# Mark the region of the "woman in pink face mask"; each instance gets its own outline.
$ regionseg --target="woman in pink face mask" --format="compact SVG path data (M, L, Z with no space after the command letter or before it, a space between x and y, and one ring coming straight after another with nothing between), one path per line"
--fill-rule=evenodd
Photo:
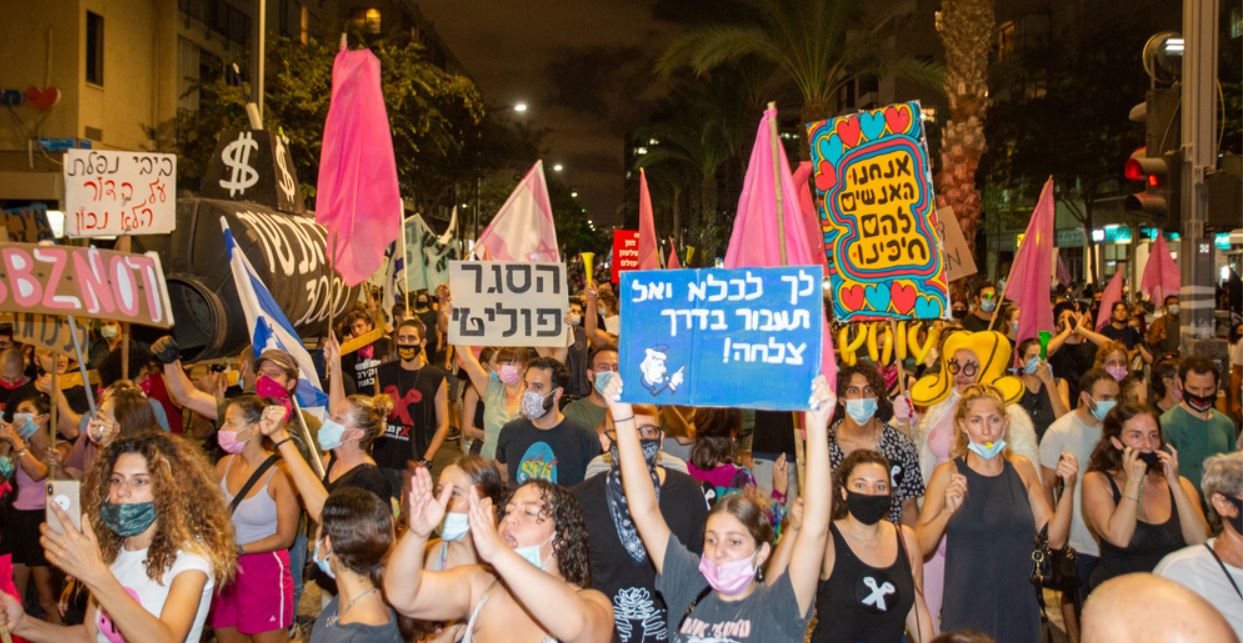
M494 355L491 369L485 369L476 357L471 347L460 346L456 352L459 363L470 378L472 385L479 391L484 405L483 422L484 438L480 455L487 459L494 459L500 430L508 422L521 417L521 402L525 388L524 377L527 360L527 350L522 348L506 347L498 348Z
M211 624L220 641L265 640L275 635L283 636L293 619L293 585L288 551L296 536L300 510L297 495L277 456L271 452L271 441L261 434L259 422L267 403L255 395L232 399L225 411L225 420L217 435L217 443L228 454L217 463L215 472L221 490L232 511L231 516L237 547L239 573L234 580L224 586L214 599ZM254 477L254 483L245 488Z
M656 588L664 597L670 617L670 640L679 643L702 640L801 642L809 620L826 545L832 491L827 430L837 400L822 375L813 381L807 421L807 467L802 525L785 533L775 553L770 542L774 530L762 506L744 494L730 494L710 509L705 526L703 554L697 557L671 532L660 509L631 405L619 402L622 380L615 375L602 392L615 423L623 486L630 515L657 574ZM772 577L765 580L763 570L767 562Z
M1099 346L1094 363L1094 367L1104 368L1116 381L1121 382L1129 373L1129 359L1128 352L1124 344L1111 341Z

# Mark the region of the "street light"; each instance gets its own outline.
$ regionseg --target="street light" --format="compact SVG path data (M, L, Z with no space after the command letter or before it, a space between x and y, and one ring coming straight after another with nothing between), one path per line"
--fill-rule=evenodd
M563 171L564 167L561 163L557 163L553 165L553 171L559 173Z
M579 194L577 191L572 191L570 195L572 199L573 198L578 198Z
M528 105L524 102L517 102L513 107L513 111L520 113L525 113L528 109Z

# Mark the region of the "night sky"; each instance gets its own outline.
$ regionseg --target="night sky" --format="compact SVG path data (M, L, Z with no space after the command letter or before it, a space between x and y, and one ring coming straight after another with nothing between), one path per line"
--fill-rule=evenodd
M538 2L499 2L495 0L423 0L419 6L478 85L490 109L507 108L520 101L529 104L529 111L515 117L527 119L538 128L547 128L545 170L551 174L553 163L564 163L567 182L579 191L581 199L598 227L617 223L616 211L623 198L623 145L625 132L641 124L651 101L661 93L650 65L674 32L675 27L652 17L653 0L542 0Z

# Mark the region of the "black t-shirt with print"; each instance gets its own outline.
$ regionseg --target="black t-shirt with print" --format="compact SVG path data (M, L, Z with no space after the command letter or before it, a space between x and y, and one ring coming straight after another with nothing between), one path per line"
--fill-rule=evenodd
M376 440L373 447L372 457L380 468L404 469L408 460L418 461L422 459L437 429L437 419L435 409L435 395L445 379L444 371L434 366L425 366L417 370L407 370L401 367L400 362L391 362L378 367L378 374L381 393L386 394L394 403L394 409L388 418L385 434Z
M592 588L603 592L613 603L615 624L612 641L624 643L667 641L667 618L665 602L656 592L656 571L650 558L638 563L633 560L620 542L608 503L606 489L607 474L598 474L574 487L571 491L581 506L591 546L591 572ZM707 507L700 484L688 475L666 469L659 502L661 511L672 533L697 555L702 551L704 525L706 521Z
M366 395L373 394L374 379L378 367L391 353L392 345L389 339L381 337L370 345L342 357L342 369L353 377L359 393Z
M537 428L527 418L519 418L504 425L499 434L496 455L497 461L508 466L508 486L514 488L531 478L539 478L563 486L571 486L583 481L588 463L601 452L600 442L596 433L567 418L555 427L546 430Z

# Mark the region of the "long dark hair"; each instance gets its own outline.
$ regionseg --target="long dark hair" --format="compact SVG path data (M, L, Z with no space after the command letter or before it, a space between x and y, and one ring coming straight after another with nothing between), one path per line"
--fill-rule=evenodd
M1113 445L1111 438L1121 439L1123 425L1138 416L1147 415L1153 419L1158 429L1158 435L1161 440L1161 447L1164 447L1164 435L1159 412L1147 404L1129 402L1120 404L1110 411L1103 420L1101 437L1090 456L1086 472L1099 471L1105 473L1122 470L1122 452Z
M729 514L742 523L754 540L757 548L773 539L774 533L770 518L764 507L741 492L722 497L708 512L708 519L719 513Z
M845 517L849 513L845 501L841 496L841 492L847 489L847 483L855 468L864 464L877 464L883 468L891 484L890 495L892 499L892 480L890 476L891 466L890 461L884 455L877 451L868 449L859 449L848 455L833 473L833 488L835 492L832 499L832 519L837 520Z
M555 532L552 547L557 556L559 572L566 581L580 588L587 588L591 585L590 571L589 535L586 528L581 507L569 490L540 479L531 479L514 489L501 506L501 521L505 516L505 508L513 494L523 487L534 486L539 490L542 508L539 512L539 519L553 519Z
M453 463L466 474L479 494L481 500L485 498L490 498L496 507L500 505L504 491L504 483L493 461L486 459L474 454L468 454L460 457Z
M391 508L373 493L354 487L340 487L329 494L322 508L322 533L331 539L332 551L345 567L356 573L366 575L375 587L383 588L382 575L386 554L394 539L394 527Z
M737 445L736 438L742 427L743 417L741 410L728 408L703 408L695 410L694 421L696 436L691 453L691 463L701 470L710 470L719 465L733 461L737 454Z

